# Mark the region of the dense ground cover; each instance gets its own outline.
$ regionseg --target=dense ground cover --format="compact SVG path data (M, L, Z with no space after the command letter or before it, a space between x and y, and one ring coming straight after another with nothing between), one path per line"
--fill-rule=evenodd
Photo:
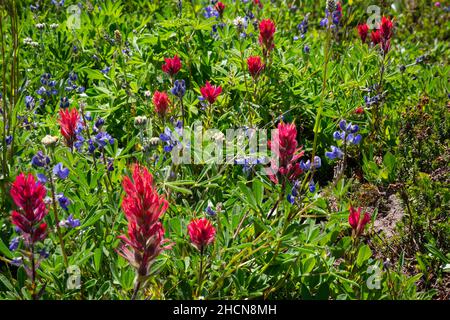
M450 3L427 1L375 1L371 7L364 1L230 1L53 1L28 1L6 0L1 3L1 124L0 299L254 299L448 299L450 262L449 245L450 154L449 143ZM183 150L187 158L176 157Z

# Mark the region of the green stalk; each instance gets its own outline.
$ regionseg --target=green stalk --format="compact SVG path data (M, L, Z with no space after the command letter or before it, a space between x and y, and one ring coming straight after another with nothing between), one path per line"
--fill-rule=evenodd
M327 76L328 64L330 55L331 37L331 30L330 26L331 22L331 19L328 19L326 39L324 57L325 58L323 70L323 76L322 89L320 103L318 111L316 116L314 128L314 135L313 148L312 152L311 161L313 162L316 154L317 148L317 141L320 124L320 121L323 110L326 91L327 81ZM313 178L315 169L314 166L311 170L312 174L311 178Z
M64 261L65 266L68 267L68 262L67 255L65 251L64 239L63 238L60 226L59 225L58 211L56 201L56 196L55 187L51 171L49 169L49 180L51 191L53 209L55 224L56 224L57 232L59 239L61 249Z
M204 251L204 247L202 244L200 251L200 263L198 281L197 296L198 298L201 293L201 289L203 280L203 261Z

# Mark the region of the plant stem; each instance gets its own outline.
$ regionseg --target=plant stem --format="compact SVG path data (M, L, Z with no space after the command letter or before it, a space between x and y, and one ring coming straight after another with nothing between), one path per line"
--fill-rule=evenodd
M59 239L61 249L64 261L65 266L68 267L68 261L67 256L65 250L64 242L61 230L59 224L58 212L56 200L55 189L52 173L50 171L49 175L50 189L51 187L52 202L55 222Z
M204 246L201 246L200 253L200 266L199 271L198 284L198 288L197 297L200 295L201 291L202 282L203 274L203 260L204 250Z
M31 263L31 276L32 286L31 291L32 299L35 300L36 300L36 271L34 253L34 244L31 240L31 253L30 257Z
M327 74L331 41L331 29L330 27L331 19L328 19L327 36L325 45L324 60L325 58L323 69L323 78L321 96L319 108L316 116L314 128L314 136L312 154L311 159L312 163L316 154L317 148L317 141L319 132L320 122L321 115L323 111L324 102L327 83ZM313 178L315 170L314 166L311 170L312 174L311 179Z
M140 282L139 274L137 278L138 279L136 279L134 287L133 294L131 298L131 300L135 300L139 291L141 284L141 280Z

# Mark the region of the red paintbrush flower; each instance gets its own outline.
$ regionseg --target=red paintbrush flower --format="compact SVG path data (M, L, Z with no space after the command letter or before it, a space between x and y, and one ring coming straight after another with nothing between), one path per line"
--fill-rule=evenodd
M195 219L190 222L188 226L188 230L191 241L196 248L202 252L205 246L213 242L215 237L216 231L208 219L204 218L199 219Z
M388 18L383 16L381 20L380 28L381 34L382 39L387 42L392 36L393 32L393 22Z
M155 110L161 117L165 116L168 110L169 102L170 102L167 94L164 92L155 91L152 101L155 106Z
M277 158L278 165L275 161L272 161L271 167L269 170L269 177L274 183L278 183L277 173L282 176L284 176L290 181L295 180L303 171L300 167L298 160L302 157L304 153L301 149L303 147L297 148L298 143L296 139L297 133L296 127L294 123L290 124L279 122L277 133L276 133L269 142L269 147Z
M370 222L371 218L370 214L366 213L363 214L365 215L361 215L362 208L360 207L356 210L352 207L350 207L350 211L348 219L348 221L350 225L354 231L357 236L361 234L361 233L364 229L366 224Z
M369 28L367 24L362 24L357 26L358 33L360 37L362 42L365 43L368 33Z
M381 46L381 47L385 54L389 51L390 47L390 40L386 40L388 41L382 41Z
M259 27L260 34L259 37L259 42L263 49L265 55L269 52L274 48L274 34L276 30L276 29L275 25L273 21L269 19L265 19L260 22Z
M215 10L219 13L220 17L222 17L225 9L225 5L221 2L219 2L221 1L217 2L215 6L214 5Z
M34 242L42 240L45 238L47 225L41 222L48 212L44 200L46 193L46 189L41 183L36 181L33 175L29 174L26 176L22 173L20 173L12 184L10 194L13 200L19 209L18 211L13 211L11 215L12 223L18 227L24 235L28 242Z
M132 181L128 176L123 179L123 187L126 194L122 203L122 208L128 221L128 235L122 235L118 237L124 242L117 251L121 256L128 260L131 265L135 268L140 276L146 276L153 261L163 250L171 248L163 245L169 240L164 240L164 229L158 219L162 216L168 207L168 203L161 195L160 197L153 185L153 178L146 168L138 165L134 165L132 175Z
M355 114L358 114L359 115L364 113L364 108L361 106L357 107L355 110Z
M71 110L65 109L61 109L59 112L60 119L59 117L60 131L65 139L67 145L71 148L73 147L73 144L76 139L77 130L78 124L80 117L76 107Z
M260 0L253 0L253 4L258 6L260 10L261 9L263 8L263 5Z
M202 97L206 100L211 104L212 104L216 101L217 97L221 94L222 90L223 89L219 86L214 86L209 83L207 80L205 86L200 88L200 90Z
M371 40L374 46L375 45L376 45L381 42L382 38L381 37L381 32L379 30L375 30L371 32Z
M261 58L258 56L252 56L247 59L247 64L249 72L252 77L252 78L256 80L261 73L264 68L264 66L261 61Z
M165 58L165 64L162 65L162 71L170 75L171 77L178 73L181 68L181 62L180 58L176 55L172 58Z

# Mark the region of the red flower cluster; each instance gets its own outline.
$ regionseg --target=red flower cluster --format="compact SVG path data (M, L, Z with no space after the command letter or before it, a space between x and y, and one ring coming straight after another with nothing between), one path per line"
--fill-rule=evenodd
M188 230L191 241L196 248L202 252L205 247L206 246L214 241L216 231L208 219L204 218L199 219L195 219L190 222L188 226Z
M260 10L261 9L263 8L263 5L260 0L253 0L253 4L258 6Z
M27 243L34 243L43 240L46 236L47 223L42 223L43 218L47 215L48 211L45 204L44 199L46 195L46 189L40 182L36 182L34 176L30 174L26 176L22 173L20 173L12 184L10 194L14 202L21 209L18 211L13 211L11 215L12 223L20 229L24 236Z
M123 185L126 195L123 200L122 204L122 208L128 221L128 238L125 234L118 237L125 242L116 250L121 256L128 260L131 265L136 268L140 276L144 276L148 275L151 264L161 251L171 248L163 245L169 240L164 240L164 229L159 219L168 207L168 202L161 196L159 196L153 185L153 178L146 168L138 165L134 165L132 175L132 181L128 176L123 179Z
M170 102L167 94L164 92L155 91L152 101L155 106L155 110L161 117L165 117L166 114L168 110L169 102Z
M181 62L180 58L176 55L172 58L165 58L165 64L162 65L162 68L163 72L164 72L171 76L171 77L178 73L181 68Z
M78 124L80 117L76 107L71 110L65 109L61 109L59 112L60 119L59 117L60 131L65 139L67 146L73 149L73 143L75 142L76 138Z
M388 18L383 16L381 20L380 28L377 30L372 31L371 36L371 40L374 45L381 44L381 47L385 54L389 51L390 47L390 40L393 34L393 22Z
M358 33L363 43L365 44L368 33L369 28L367 24L362 24L357 26Z
M217 97L221 94L222 90L223 89L219 86L211 85L207 80L205 86L200 88L200 90L202 97L206 100L211 104L212 104L216 101Z
M294 180L303 172L298 161L302 157L304 153L301 148L297 148L298 143L296 139L297 133L296 127L294 123L290 124L286 124L281 122L278 126L278 132L269 142L269 147L278 159L278 164L273 161L269 170L269 177L274 183L278 183L278 178L276 173L286 177L290 181Z
M214 5L215 10L219 13L220 17L222 17L225 9L225 5L221 2L219 2L221 1L217 2L215 6Z
M261 59L259 56L252 56L247 59L247 64L249 72L253 79L256 80L264 69L264 65L262 64Z
M359 115L364 113L364 108L361 106L357 107L355 110L355 114L358 114Z
M276 30L276 29L275 25L273 21L269 19L265 19L260 22L259 27L260 34L259 37L259 42L260 44L263 48L264 56L274 48L274 34Z
M360 235L364 229L366 224L370 222L371 218L370 214L366 213L363 214L365 215L361 215L362 208L360 207L356 210L352 207L350 207L350 213L348 219L348 221L350 225L354 231L356 236Z

